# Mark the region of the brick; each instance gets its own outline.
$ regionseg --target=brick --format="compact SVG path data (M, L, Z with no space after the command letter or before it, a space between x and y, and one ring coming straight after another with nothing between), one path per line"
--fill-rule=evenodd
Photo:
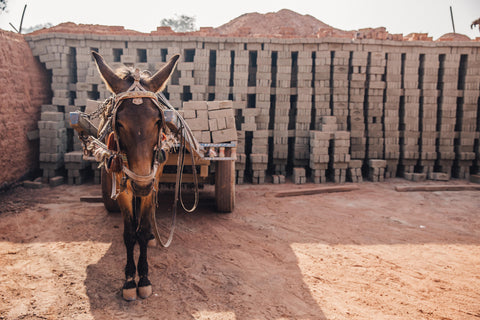
M64 182L64 177L62 176L56 176L51 178L50 177L49 183L50 187L55 187L63 184Z
M193 118L195 119L186 119L188 125L192 131L196 131L209 130L209 124L208 120L203 119L199 119Z
M25 180L24 182L23 180L23 185L25 188L34 189L38 189L43 188L43 184L40 182Z
M226 130L222 130L216 131L211 133L212 137L212 142L214 143L218 143L236 141L237 139L237 131L234 129L224 129Z
M44 121L49 121L60 122L64 120L64 113L62 112L51 112L47 111L49 112L42 112L41 115L41 120Z

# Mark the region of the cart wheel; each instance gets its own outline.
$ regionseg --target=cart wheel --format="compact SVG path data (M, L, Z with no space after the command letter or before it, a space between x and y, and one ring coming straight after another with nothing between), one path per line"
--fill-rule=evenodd
M111 175L107 174L107 173L104 167L102 167L101 172L101 179L102 197L105 208L110 212L119 212L120 210L118 204L116 200L111 199L110 194L111 196L111 189L112 183L111 179L112 179Z
M234 210L235 200L235 162L232 160L226 160L224 161L216 161L215 180L215 191L216 207L219 212L229 213Z

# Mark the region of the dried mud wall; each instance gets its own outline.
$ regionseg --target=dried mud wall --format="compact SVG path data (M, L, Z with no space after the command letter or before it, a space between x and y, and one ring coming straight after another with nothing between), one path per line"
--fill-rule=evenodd
M30 141L26 134L37 129L37 123L40 117L40 106L49 102L51 97L50 80L48 73L34 56L22 35L0 30L0 162L1 166L0 175L0 187L8 185L20 179L36 168L38 168L39 144L34 132L30 136Z
M311 39L233 38L184 36L65 34L48 34L29 35L28 40L33 52L52 72L53 96L51 110L59 112L58 117L85 106L87 99L102 100L110 96L98 75L90 54L92 50L99 51L113 67L125 64L155 71L175 53L183 55L165 93L172 103L181 110L183 101L210 100L233 100L238 136L237 182L248 181L261 184L270 175L295 173L295 168L305 168L309 178L318 183L329 181L360 181L363 177L375 181L397 176L412 177L416 176L468 178L469 174L479 172L480 43L472 41L456 42L361 40L327 38ZM63 145L59 140L55 153L45 153L41 162L46 177L52 176L63 163L58 154L80 149L77 143Z

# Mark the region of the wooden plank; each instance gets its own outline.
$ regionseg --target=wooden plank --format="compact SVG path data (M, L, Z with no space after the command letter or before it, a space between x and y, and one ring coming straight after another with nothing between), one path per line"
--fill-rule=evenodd
M310 189L306 189L283 191L274 193L275 198L276 197L286 197L295 196L310 195L326 193L345 192L353 191L359 189L359 187L355 185L350 185L352 186L332 186Z
M165 165L177 165L178 153L169 153L167 161ZM199 166L206 165L206 166L210 165L210 161L196 158L195 161L195 165L201 165ZM185 166L191 166L192 164L191 154L185 154L184 163Z
M396 186L395 189L398 192L425 192L446 191L480 191L480 186L474 185L420 185L418 186Z
M96 203L101 203L103 202L103 198L100 196L81 196L80 199L81 202Z
M159 179L159 183L176 183L176 173L164 173ZM183 183L192 183L194 182L193 175L194 174L183 174L182 184ZM197 175L198 181L200 183L211 184L211 180L212 180L209 176L205 177L201 177L200 175Z

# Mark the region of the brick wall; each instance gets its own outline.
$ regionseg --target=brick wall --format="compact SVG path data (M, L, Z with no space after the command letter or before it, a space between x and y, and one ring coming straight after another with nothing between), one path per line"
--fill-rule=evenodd
M359 40L327 38L311 39L231 38L188 36L64 34L44 33L26 37L33 52L52 72L52 111L67 112L86 106L86 99L104 100L110 95L101 81L90 54L91 50L99 51L113 67L128 64L155 71L173 54L180 53L182 57L172 80L165 91L172 104L182 110L183 101L233 100L239 139L237 169L238 178L264 183L266 174L289 174L294 167L304 167L315 182L344 181L350 168L356 177L362 172L364 177L373 180L419 173L427 175L438 172L463 178L478 170L479 142L480 43L475 41L453 42L370 40ZM54 156L56 164L40 163L47 169L61 165L60 157ZM78 150L81 146L66 144L59 152ZM317 131L330 134L311 134Z
M47 72L33 55L23 36L6 31L0 30L0 162L2 169L0 173L0 187L14 182L38 167L38 139L29 140L27 136L28 132L36 130L40 114L40 106L50 101L50 80Z

